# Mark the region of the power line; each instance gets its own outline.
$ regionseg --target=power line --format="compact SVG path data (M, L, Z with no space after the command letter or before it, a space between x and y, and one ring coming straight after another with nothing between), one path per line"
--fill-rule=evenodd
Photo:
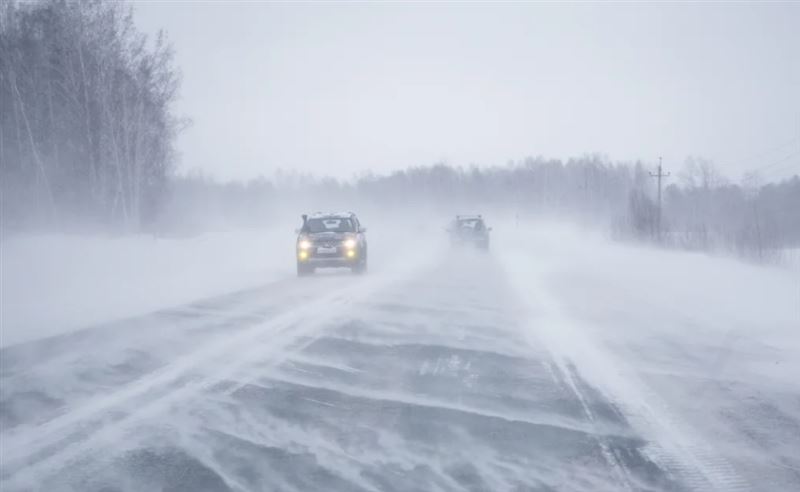
M790 140L783 143L777 146L772 147L767 150L753 154L748 157L743 159L739 159L733 162L727 164L730 165L737 166L742 164L746 164L755 160L774 153L787 147L793 146L796 144L800 144L800 137L795 137Z
M771 169L767 174L772 176L774 178L780 178L779 174L780 175L785 172L794 169L800 170L800 161L794 162L789 161L783 163L779 166Z
M779 166L796 155L800 155L800 151L794 151L789 154L782 157L781 158L770 163L752 170L754 172L763 172L767 170L776 166L782 167L784 166Z

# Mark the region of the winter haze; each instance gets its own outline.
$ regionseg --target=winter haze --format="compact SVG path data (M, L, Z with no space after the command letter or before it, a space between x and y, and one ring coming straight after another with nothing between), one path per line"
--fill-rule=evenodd
M798 150L800 134L800 7L794 4L714 6L709 4L617 6L582 4L382 4L296 5L241 2L235 8L219 3L143 2L135 5L136 17L149 32L166 29L177 50L184 81L179 108L195 120L178 141L183 165L229 180L269 174L280 168L343 175L367 171L384 171L443 160L459 165L493 165L535 154L563 158L594 152L616 159L653 161L659 155L675 166L691 155L710 158L735 179L754 166L751 159L779 160ZM781 169L778 178L791 174Z
M10 1L0 6L0 489L70 491L794 491L800 489L800 48L800 10L796 4L680 4L109 2L98 0Z

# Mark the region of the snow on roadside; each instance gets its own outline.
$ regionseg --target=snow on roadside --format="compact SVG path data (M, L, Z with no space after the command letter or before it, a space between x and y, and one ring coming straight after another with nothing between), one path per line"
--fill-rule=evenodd
M790 249L785 249L783 253L785 261L790 269L793 269L800 276L800 248L788 248Z
M680 474L696 489L746 490L761 476L770 478L770 490L790 490L800 482L790 471L799 467L797 442L794 438L800 428L800 409L795 405L800 393L800 310L800 278L790 270L749 265L729 259L612 244L602 238L561 227L543 226L531 231L515 231L498 243L497 253L528 312L531 337L546 344L563 365L574 365L582 377L616 403L632 424L651 444L652 457Z
M18 236L0 243L1 276L0 303L0 346L6 346L72 331L99 323L145 313L211 296L259 285L282 276L291 275L294 237L291 233L256 231L227 231L182 238L164 238L144 235L119 237L63 235Z

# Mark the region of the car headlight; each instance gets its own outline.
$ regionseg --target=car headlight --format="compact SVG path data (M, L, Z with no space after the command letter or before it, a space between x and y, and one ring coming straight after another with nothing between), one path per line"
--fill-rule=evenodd
M311 246L311 242L308 240L302 240L298 242L298 248L304 250L309 249Z
M351 249L355 247L356 246L356 242L355 239L349 238L351 239L346 239L343 243L346 248Z

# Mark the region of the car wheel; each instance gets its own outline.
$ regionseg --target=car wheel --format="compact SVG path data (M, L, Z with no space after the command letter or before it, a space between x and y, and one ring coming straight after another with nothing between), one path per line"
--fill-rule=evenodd
M306 264L298 263L297 264L297 273L298 277L306 276L310 275L314 273L314 269L313 267Z
M351 268L351 271L355 274L362 274L366 273L367 269L367 264L366 260L363 260L356 265Z

